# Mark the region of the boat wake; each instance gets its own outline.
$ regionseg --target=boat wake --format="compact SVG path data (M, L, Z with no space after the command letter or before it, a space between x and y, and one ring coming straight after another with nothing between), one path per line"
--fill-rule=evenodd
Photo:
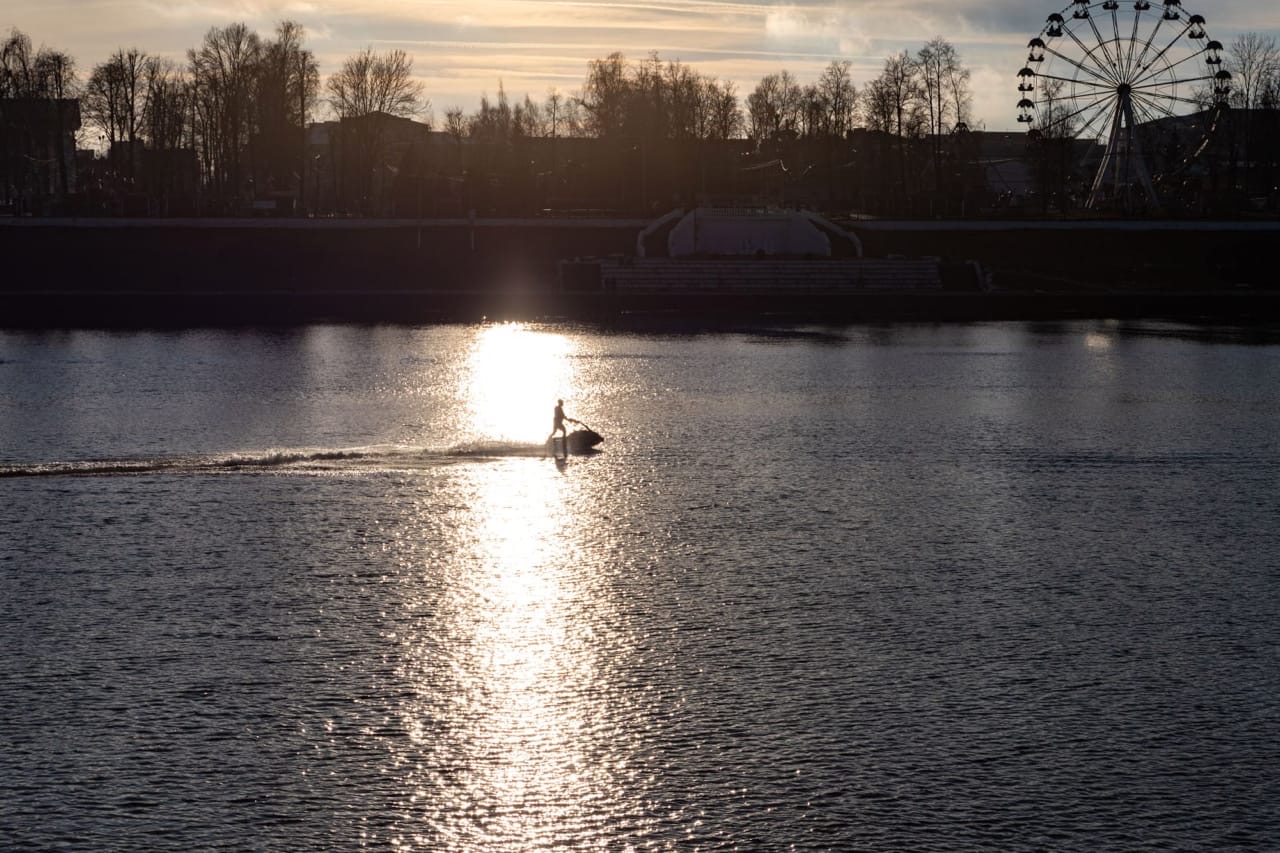
M420 470L467 461L494 460L508 458L539 458L547 455L546 445L496 441L477 441L441 448L388 445L352 448L324 448L286 449L224 454L162 456L158 457L85 460L6 464L0 463L0 478L131 476L153 474L311 473L315 474L370 473Z

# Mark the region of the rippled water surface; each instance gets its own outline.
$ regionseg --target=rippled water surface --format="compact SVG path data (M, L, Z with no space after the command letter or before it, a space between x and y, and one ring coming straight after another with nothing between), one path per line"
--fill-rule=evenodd
M563 849L1273 849L1280 844L1280 348L1268 333L1086 323L637 334L545 325L167 333L0 334L0 846L17 848L558 850ZM555 398L607 438L597 455L551 459L543 447Z

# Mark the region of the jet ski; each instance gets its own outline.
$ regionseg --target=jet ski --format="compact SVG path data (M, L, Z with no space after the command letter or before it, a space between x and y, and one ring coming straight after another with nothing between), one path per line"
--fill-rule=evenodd
M553 450L562 450L567 453L580 454L592 452L596 446L603 442L603 436L587 427L583 427L568 433L567 437L562 438L558 437L551 439Z

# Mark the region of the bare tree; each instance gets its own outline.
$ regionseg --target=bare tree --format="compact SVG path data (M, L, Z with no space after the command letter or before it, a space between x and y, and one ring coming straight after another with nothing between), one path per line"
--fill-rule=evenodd
M150 163L144 174L145 187L150 197L160 205L161 211L166 211L171 196L184 185L183 176L191 133L191 110L192 88L177 64L166 58L150 56L143 63L143 108L141 137L150 148Z
M549 135L553 138L582 136L584 132L581 105L577 98L566 95L552 86L548 91L544 106L544 115L547 122Z
M76 97L78 82L74 59L62 52L42 46L36 51L29 36L15 27L0 44L0 99L19 99L28 98L61 99Z
M469 131L472 138L488 142L505 142L511 138L513 125L513 113L501 79L498 86L497 102L491 102L486 92L482 95L479 109L470 122Z
M1269 76L1265 82L1260 100L1260 104L1263 109L1274 111L1280 109L1280 68L1277 68L1276 72Z
M254 97L262 47L260 38L242 22L208 31L200 48L187 51L195 99L193 107L202 156L210 186L225 201L234 201L246 188L245 157L252 154L248 151L254 126Z
M1253 191L1256 167L1261 160L1267 159L1264 152L1269 148L1265 129L1268 122L1256 120L1255 113L1273 103L1277 87L1276 79L1280 72L1280 50L1275 37L1247 31L1232 42L1227 66L1232 75L1229 104L1244 114L1230 122L1227 138L1233 185L1239 184L1244 193L1249 194Z
M823 92L815 83L802 87L798 112L798 130L800 135L807 138L815 139L826 134L827 129L829 109Z
M742 134L744 128L742 114L739 108L735 84L731 81L717 81L708 79L703 89L703 111L708 120L707 139L725 140L738 137Z
M78 77L74 59L64 52L50 49L42 46L36 54L34 62L34 79L36 91L42 97L57 99L65 99L77 97L79 93Z
M801 87L787 70L766 75L747 99L748 133L757 143L789 134L793 135L798 132L799 116L803 94Z
M95 67L89 79L84 96L84 111L90 122L102 131L114 168L125 175L134 176L139 155L138 142L143 130L145 98L144 70L149 58L145 53L135 48L117 50L109 59ZM125 143L127 147L122 151L120 146Z
M951 105L945 91L946 64L954 58L954 49L940 37L935 37L918 51L914 59L914 71L919 87L919 95L923 104L929 133L936 137L946 132L952 114Z
M953 52L954 62L948 62L945 67L943 87L947 97L950 101L952 112L957 126L971 124L973 120L972 113L972 93L970 85L971 71L961 63L958 53Z
M666 137L676 139L701 139L707 136L707 117L703 111L702 91L706 80L690 66L678 61L666 63L662 77L662 95L657 106L665 115Z
M143 64L144 105L143 110L143 136L153 149L163 151L181 148L189 133L188 125L190 89L178 66L169 59L151 56Z
M894 125L894 113L892 100L889 89L882 78L877 78L866 85L863 94L863 107L864 117L867 127L871 130L886 133L891 133Z
M747 100L747 131L749 136L757 141L790 135L814 138L830 135L841 136L852 126L856 108L857 92L849 73L849 61L831 61L816 83L803 86L786 70L763 77Z
M905 52L888 57L879 80L882 84L891 122L888 131L900 137L918 137L927 125L923 108L923 95L915 64L910 56Z
M657 52L651 52L647 57L636 64L631 77L627 82L623 128L628 136L640 136L654 138L669 138L673 131L669 92L661 61Z
M923 104L930 142L936 184L940 189L942 181L942 163L945 137L967 117L969 72L962 65L953 45L939 35L926 43L918 52L914 61L915 75L918 81L918 93Z
M445 109L445 119L443 129L454 141L458 167L460 170L465 168L463 157L463 140L468 136L470 122L461 106L453 105Z
M1061 204L1071 192L1074 175L1076 137L1082 131L1080 119L1075 116L1071 101L1064 96L1065 81L1042 79L1040 83L1040 106L1036 126L1038 132L1031 137L1033 147L1031 151L1032 173L1044 213L1048 212L1051 200L1057 198Z
M306 123L316 102L319 83L318 67L312 52L303 46L305 31L301 25L292 21L282 21L277 26L273 38L263 43L255 79L254 106L257 158L255 164L256 186L282 189L292 184L301 198L304 184L302 179Z
M824 70L817 85L827 109L826 124L826 132L842 137L852 127L856 116L858 92L850 76L851 63L846 60L841 61L833 60Z
M513 126L512 131L514 136L530 138L538 138L548 136L548 123L545 117L543 107L536 102L526 93L522 102L516 105L513 111Z
M64 52L41 47L35 58L35 73L38 89L43 92L44 97L54 100L54 131L60 141L68 132L68 119L66 110L61 102L79 97L79 82L74 59ZM58 186L64 198L70 191L70 168L67 155L60 152L56 158L58 169Z
M600 138L614 137L622 133L631 86L629 79L630 67L622 53L615 52L603 59L592 60L589 64L588 75L577 101L583 112L584 128L589 135Z
M887 58L881 74L867 85L864 102L866 122L871 129L903 137L916 136L925 125L919 85L914 64L910 56L904 52Z
M425 111L430 103L424 99L424 86L412 76L412 59L401 49L379 55L369 48L345 60L340 70L330 77L326 85L332 107L340 118L360 117L378 113L407 118Z
M460 144L462 139L468 135L469 127L469 122L462 108L455 105L446 109L444 130Z
M554 139L561 135L561 128L566 124L567 100L556 88L552 87L548 92L544 107L544 114L548 125L549 135Z
M24 33L14 28L9 35L0 45L0 98L10 99L34 97L38 89L35 73L33 49L31 39Z
M56 187L64 197L70 190L70 151L66 139L75 129L73 100L80 93L74 59L65 53L44 47L34 52L29 36L13 28L6 39L0 42L0 101L26 101L20 105L0 106L0 197L9 198L11 190L23 188L33 194L48 192L51 160L57 164Z
M1260 34L1256 32L1246 32L1236 37L1231 46L1227 68L1232 73L1231 105L1238 108L1250 110L1259 108L1269 86L1280 70L1280 49L1274 36Z
M679 61L663 61L655 51L638 63L629 63L621 53L614 52L608 58L591 61L586 81L577 100L586 134L602 138L701 139L720 136L724 130L734 131L737 125L727 114L728 109L736 110L736 99L731 86L725 87L714 78L699 74L693 67ZM574 102L558 100L553 108L557 115L556 123L560 125L562 108L570 134L575 133Z
M319 86L318 64L311 50L304 46L305 28L297 22L286 20L278 24L272 39L264 44L259 70L259 110L264 111L269 108L277 109L291 125L304 127L317 102Z
M402 49L379 54L368 48L346 59L340 69L326 83L330 103L340 120L347 120L343 132L345 159L349 158L348 165L356 177L357 189L365 199L370 198L374 189L373 173L380 166L383 153L385 131L388 117L410 118L426 110L430 103L424 98L424 86L413 77L413 61Z
M911 183L909 164L911 149L910 140L920 137L926 124L916 66L911 57L905 51L887 58L881 74L866 87L865 110L868 126L887 135L889 144L898 162L897 177L900 192L905 196ZM893 186L886 173L880 176L887 186Z

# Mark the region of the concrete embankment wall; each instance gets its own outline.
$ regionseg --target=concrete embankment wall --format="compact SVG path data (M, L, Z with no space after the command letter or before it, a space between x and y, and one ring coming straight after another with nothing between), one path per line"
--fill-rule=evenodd
M807 314L820 319L965 319L1073 316L1276 316L1273 265L1278 226L1199 223L854 223L869 256L929 256L978 261L991 272L993 284L1012 293L793 299L785 295L729 299L669 295L620 301L615 295L558 293L555 263L566 257L633 253L641 220L536 220L465 221L237 220L0 220L0 326L168 325L329 320L384 322L482 317L605 316L631 311L747 316L758 313Z
M296 291L549 289L555 285L556 261L576 255L631 252L642 222L549 220L444 221L256 220L209 220L0 220L0 253L13 273L4 277L0 292L43 290L104 291Z
M1105 290L1168 290L1189 291L1276 286L1276 258L1280 243L1280 222L1105 221L931 222L879 222L853 223L868 255L929 255L981 261L997 289L1075 292Z

